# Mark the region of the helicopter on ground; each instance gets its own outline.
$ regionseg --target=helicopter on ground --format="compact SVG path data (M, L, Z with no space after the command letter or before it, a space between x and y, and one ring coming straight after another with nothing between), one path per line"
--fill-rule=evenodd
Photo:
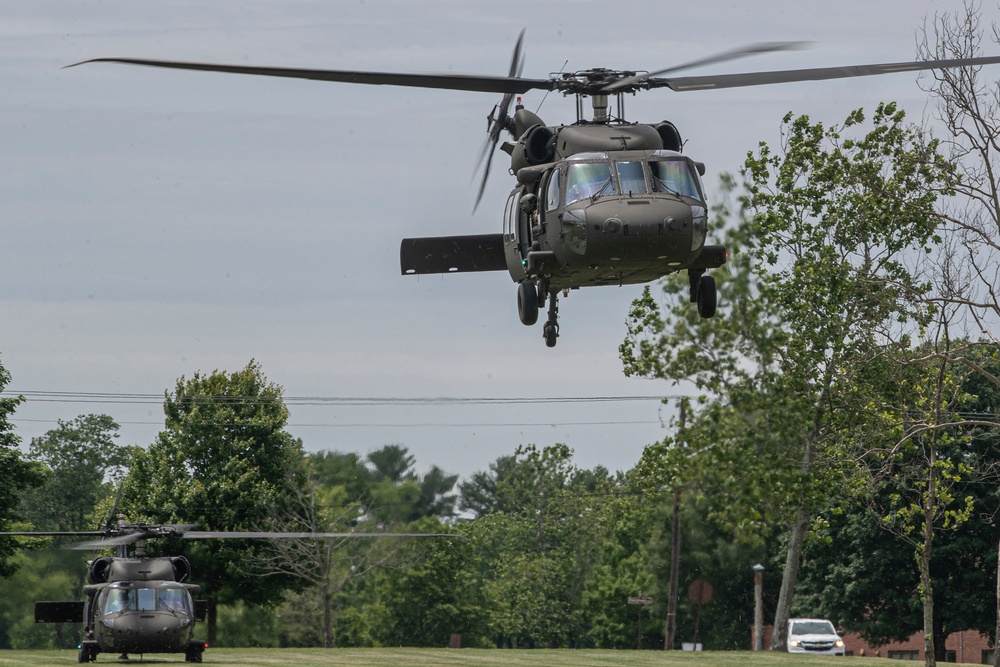
M510 171L518 181L505 203L501 233L403 239L399 255L403 275L506 270L517 285L518 315L524 325L536 324L540 308L549 302L542 336L547 346L554 347L559 336L558 295L580 287L645 283L673 273L687 270L690 300L703 318L713 317L717 306L716 282L706 272L724 265L728 254L724 246L706 244L708 206L701 180L706 167L681 153L684 143L677 127L671 122L638 123L625 120L624 95L661 87L681 92L875 75L1000 63L998 56L700 76L664 76L681 70L767 52L797 48L800 43L776 42L745 46L658 71L627 71L596 68L552 75L544 79L522 78L524 30L518 38L507 76L399 73L250 66L126 58L99 58L76 63L109 62L169 68L365 84L501 93L503 97L488 117L488 138L480 159L485 165L476 205L482 197L494 151L505 131L512 137L500 147L511 159ZM556 91L576 97L576 121L568 125L549 125L518 102L510 114L515 97L531 90ZM591 99L592 117L584 118L584 99ZM611 98L616 101L614 113L608 111Z
M78 663L95 662L98 654L104 652L118 653L123 661L131 653L184 653L186 662L200 663L208 642L195 639L196 622L205 620L209 602L195 599L201 587L186 581L191 574L191 565L184 556L149 556L146 551L148 540L164 538L207 539L304 539L412 537L457 537L453 535L426 533L365 533L199 531L191 524L162 524L130 523L123 516L114 521L118 500L101 529L93 531L36 531L0 532L4 536L58 537L69 536L98 538L72 545L73 549L88 550L115 549L116 556L102 556L89 561L84 601L37 601L34 610L36 623L84 623L84 635L79 647ZM130 544L133 548L131 556L126 553Z

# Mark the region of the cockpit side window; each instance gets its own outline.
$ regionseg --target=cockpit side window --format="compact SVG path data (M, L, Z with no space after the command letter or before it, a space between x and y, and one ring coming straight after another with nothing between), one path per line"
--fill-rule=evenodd
M597 162L593 163L573 163L568 166L567 174L566 197L565 203L568 205L582 199L608 194L616 194L616 190L608 162Z
M703 200L690 164L685 160L673 159L675 160L656 160L650 162L651 173L654 192L664 192L686 196L699 200Z
M645 178L641 162L616 162L619 179L621 192L624 194L646 194L647 190Z
M507 202L504 215L504 228L505 242L513 238L515 222L518 207L519 197L517 192L513 192L510 196Z
M548 180L546 191L546 211L552 211L557 209L561 203L560 189L559 184L561 173L560 169L555 169Z

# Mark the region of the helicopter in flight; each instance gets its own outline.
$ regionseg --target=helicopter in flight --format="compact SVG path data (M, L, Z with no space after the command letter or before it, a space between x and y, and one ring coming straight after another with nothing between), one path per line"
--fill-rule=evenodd
M547 347L555 347L559 336L558 295L581 287L646 283L676 272L687 271L690 300L703 318L714 317L717 306L716 282L706 271L720 267L728 260L725 246L707 244L708 205L701 179L706 167L682 153L685 144L677 127L668 120L649 123L627 121L624 108L625 95L660 88L683 92L865 76L1000 63L998 56L700 76L674 76L677 71L768 52L799 48L800 42L755 43L658 71L629 71L594 68L536 78L523 78L523 29L515 46L507 76L402 73L253 66L128 58L98 58L76 63L111 62L165 68L305 79L346 83L441 89L503 94L487 119L488 137L479 162L486 162L475 206L483 195L494 151L505 131L511 138L499 147L510 156L510 171L517 181L506 202L500 233L402 239L400 251L401 272L405 275L506 270L517 285L517 311L522 324L534 325L547 301L547 318L541 330ZM518 96L533 90L556 91L576 99L576 120L570 124L548 125L536 114L524 108ZM585 100L589 98L592 114L585 118Z
M365 533L200 531L190 524L164 524L130 523L121 515L115 520L118 498L101 529L93 531L28 531L0 532L1 536L60 537L69 536L97 538L71 545L73 549L88 550L115 549L116 556L102 556L89 561L84 601L37 601L34 608L35 623L85 623L78 654L78 663L94 662L101 652L118 653L123 661L132 653L184 653L186 662L200 663L208 642L195 638L196 621L205 621L209 601L195 599L201 587L186 581L193 571L185 556L151 556L147 554L148 540L168 538L201 539L295 539L453 537L457 535L426 533Z

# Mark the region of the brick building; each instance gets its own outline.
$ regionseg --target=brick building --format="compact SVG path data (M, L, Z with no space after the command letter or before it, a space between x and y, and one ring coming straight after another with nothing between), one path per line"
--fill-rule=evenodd
M843 637L848 655L891 658L923 661L924 655L922 633L914 633L906 642L897 642L875 647L868 644L857 633L848 633ZM947 655L946 662L952 662L976 664L992 664L993 653L988 638L975 631L963 631L949 635L945 643Z
M864 641L857 633L847 633L843 636L847 655L887 658L905 660L923 661L924 657L922 633L916 632L906 642L894 642L880 646L873 646ZM974 664L992 664L993 651L988 638L975 631L964 631L951 634L946 640L946 662ZM772 626L764 626L764 646L769 647L771 642Z

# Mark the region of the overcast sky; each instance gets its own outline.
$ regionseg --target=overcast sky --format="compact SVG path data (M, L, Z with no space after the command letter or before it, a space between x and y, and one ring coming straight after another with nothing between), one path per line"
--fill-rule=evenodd
M398 245L402 237L499 232L507 193L514 184L499 153L482 204L474 215L473 173L490 111L500 95L337 84L97 64L61 69L84 59L115 56L317 68L505 74L518 32L526 27L526 78L594 67L655 70L752 42L806 39L812 47L693 71L718 73L912 60L923 19L958 6L955 1L907 0L642 2L411 0L215 2L110 0L0 1L0 360L12 375L12 391L163 395L181 375L243 368L253 357L290 398L568 398L668 396L683 390L664 382L624 378L618 355L630 303L642 288L586 288L561 301L559 346L546 349L539 326L525 328L517 319L514 282L504 273L412 277L399 275ZM392 442L407 446L422 468L433 464L466 477L522 444L568 443L581 466L630 469L646 445L663 438L672 410L650 400L400 405L392 400L361 406L332 401L291 400L290 430L311 450L370 451ZM735 172L758 141L776 142L781 116L792 110L832 124L852 109L898 99L916 121L933 110L912 73L874 78L680 94L661 89L626 99L630 121L673 120L686 140L686 153L708 165L706 184L711 197L721 171ZM107 413L122 424L122 444L149 444L163 423L160 397L146 403L32 400L18 408L14 422L25 442L79 413ZM524 101L551 125L574 121L573 99L534 91Z

